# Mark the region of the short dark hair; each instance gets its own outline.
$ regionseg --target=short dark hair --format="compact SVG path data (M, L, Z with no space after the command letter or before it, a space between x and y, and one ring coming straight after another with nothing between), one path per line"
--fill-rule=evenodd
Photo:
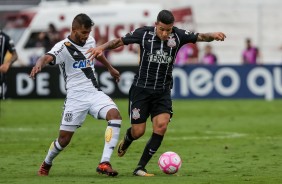
M169 24L174 23L174 17L171 11L167 10L164 10L160 11L157 17L157 21L160 22L164 23L165 24Z
M89 28L95 25L94 24L94 23L89 16L83 13L76 15L74 19L73 20L72 25L73 27L80 26L84 25L85 28Z

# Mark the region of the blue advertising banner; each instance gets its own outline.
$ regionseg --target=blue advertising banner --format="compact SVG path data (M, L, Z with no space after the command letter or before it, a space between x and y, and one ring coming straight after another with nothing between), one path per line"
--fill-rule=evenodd
M175 99L220 99L231 98L235 99L248 98L260 98L269 100L277 98L282 98L282 66L278 65L259 65L229 66L225 65L221 66L187 65L182 67L175 67L173 73L174 86L172 90L172 97ZM11 68L6 76L6 81L7 85L6 96L8 98L64 98L66 94L64 79L60 73L58 67L46 67L37 75L35 81L29 77L29 72L31 71L31 67L21 67L19 68ZM120 72L121 76L120 81L118 84L113 80L108 71L103 68L96 68L96 74L101 90L113 98L127 98L129 89L133 80L134 75L138 72L138 68L135 66L122 66L116 67Z
M173 98L264 98L269 100L282 97L282 66L274 65L255 65L233 66L203 66L195 65L193 66L175 67L173 72L174 80L174 86L172 93Z

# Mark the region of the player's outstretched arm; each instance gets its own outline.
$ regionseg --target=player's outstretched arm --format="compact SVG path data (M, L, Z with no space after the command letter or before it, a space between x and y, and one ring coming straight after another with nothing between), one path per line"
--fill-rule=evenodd
M211 33L199 33L197 40L197 41L210 42L215 40L218 41L225 41L223 40L227 37L226 36L224 33L220 32L213 32Z
M103 55L103 52L106 50L111 50L119 47L124 45L123 40L122 42L121 38L116 38L118 39L115 39L105 43L104 44L99 46L95 48L91 48L85 53L87 54L89 53L88 59L93 60L99 56Z
M6 55L5 55L3 64L0 67L0 73L6 73L9 69L12 64L17 60L18 56L16 51L13 51L11 54L10 51L7 51Z
M30 76L33 80L34 79L36 74L40 72L42 69L43 68L49 63L53 61L53 57L50 55L45 55L41 57L40 57L33 68L32 69L31 74L30 72Z

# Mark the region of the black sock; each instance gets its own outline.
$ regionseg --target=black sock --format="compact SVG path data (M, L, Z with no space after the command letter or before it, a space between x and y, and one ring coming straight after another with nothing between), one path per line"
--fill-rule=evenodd
M124 146L122 147L127 147L125 148L129 147L129 146L135 139L132 137L131 132L131 128L132 127L128 128L126 134L124 138L125 142L124 140Z
M146 168L145 167L152 157L156 152L160 146L162 142L164 136L153 133L144 150L140 160L138 164L138 167Z

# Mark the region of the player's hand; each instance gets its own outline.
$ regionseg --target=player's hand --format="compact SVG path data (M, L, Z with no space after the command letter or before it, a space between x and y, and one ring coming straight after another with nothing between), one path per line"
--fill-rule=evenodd
M97 48L91 48L85 53L88 54L89 54L88 59L90 59L92 61L96 58L102 56L103 54L103 49L99 47L95 47Z
M32 69L31 73L30 74L30 78L35 79L35 75L41 71L42 70L41 66L37 66L35 65Z
M11 63L3 63L0 67L0 73L5 73L9 70L10 64Z
M113 68L109 70L110 73L113 78L115 78L115 81L118 82L120 81L120 75L119 71L114 68Z
M223 40L227 37L226 36L224 33L220 32L214 32L213 34L214 40L219 41L225 41Z

